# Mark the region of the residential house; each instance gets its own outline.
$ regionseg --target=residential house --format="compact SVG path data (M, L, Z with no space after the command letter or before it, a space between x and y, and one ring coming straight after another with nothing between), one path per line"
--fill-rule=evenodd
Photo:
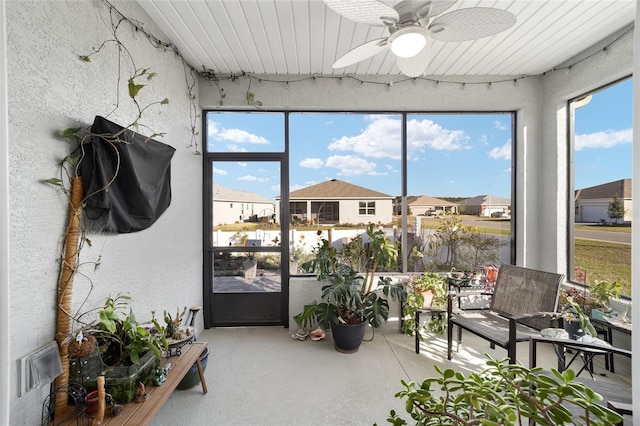
M274 202L259 194L245 191L230 189L217 184L212 184L212 189L213 209L212 216L214 226L228 224L232 224L238 222L251 222L265 221L270 222L275 219L275 206Z
M624 216L619 222L632 222L632 179L622 179L616 181L581 189L575 190L575 222L585 223L586 222L597 223L615 221L609 218L608 214L609 204L614 200L614 196L622 202L625 211Z
M460 209L463 214L472 215L476 215L486 217L490 217L492 213L501 212L510 213L511 209L511 200L491 195L479 195L477 196L461 200L459 203Z
M394 197L386 194L336 179L331 180L294 191L290 193L290 215L292 224L299 221L310 221L316 224L358 224L365 223L388 224L392 222L393 214L393 203Z
M443 213L457 213L458 209L458 204L441 199L423 195L409 203L410 214L414 216L427 215L435 215Z

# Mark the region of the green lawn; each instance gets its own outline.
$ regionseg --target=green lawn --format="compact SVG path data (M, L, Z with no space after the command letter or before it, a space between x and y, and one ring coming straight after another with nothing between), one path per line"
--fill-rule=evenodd
M576 225L575 228L577 229L592 230L601 231L616 232L631 233L631 229L632 229L630 225Z
M591 284L597 281L618 281L623 287L623 294L631 295L631 245L583 239L575 239L575 265L580 267L587 272L586 276L587 284Z

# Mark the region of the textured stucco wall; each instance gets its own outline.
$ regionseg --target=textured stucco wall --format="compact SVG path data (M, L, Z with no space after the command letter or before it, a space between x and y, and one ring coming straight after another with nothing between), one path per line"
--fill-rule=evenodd
M314 301L319 303L322 302L321 295L324 282L318 280L314 277L290 277L289 305L289 319L288 324L292 334L299 328L293 317L302 312L305 305L312 304ZM401 325L401 305L399 301L394 299L389 299L389 318L380 328L376 330L376 333L396 333L400 331ZM396 275L392 278L398 282L406 282L408 277L400 275ZM372 331L368 329L365 339L371 338Z
M127 96L126 84L131 66L129 61L122 61L123 79L118 83L116 47L111 44L87 63L80 61L78 55L90 53L104 41L112 38L109 9L104 1L6 1L9 130L10 278L10 425L39 425L42 402L49 391L48 386L18 398L17 359L54 340L56 295L61 238L67 218L66 198L61 192L41 181L58 175L57 163L69 152L70 144L55 136L64 128L90 126L95 115L107 115L119 102L119 107L107 118L125 126L135 118L134 108ZM148 68L159 74L140 93L141 106L169 97L169 105L151 107L141 121L155 132L166 133L159 140L176 148L172 163L172 204L151 228L133 234L109 235L90 232L91 246L86 245L80 261L93 262L100 259L100 267L95 271L90 263L81 270L87 277L77 277L74 286L74 309L88 310L102 304L106 296L128 291L133 298L133 307L139 320L150 319L152 309L161 315L164 309L174 312L178 307L202 305L202 242L201 159L188 147L191 131L190 106L182 63L175 54L154 48L142 33L137 33L126 23L122 23L119 35L140 68ZM143 23L145 28L160 38L164 37L134 2L114 2L115 6L127 16ZM151 130L139 129L144 135ZM202 328L202 315L197 326Z

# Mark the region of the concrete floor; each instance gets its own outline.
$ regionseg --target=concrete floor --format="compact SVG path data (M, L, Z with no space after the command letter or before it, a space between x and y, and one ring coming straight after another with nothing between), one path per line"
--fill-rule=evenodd
M464 333L465 345L450 363L446 358L446 337L429 337L421 345L421 354L415 354L413 338L399 333L379 334L370 342L364 342L357 353L348 355L335 351L330 333L323 341L300 341L290 338L294 331L281 327L263 327L259 328L220 328L204 330L197 340L209 342L210 352L205 373L209 393L203 395L200 385L188 390L176 391L154 419L152 425L345 425L384 425L390 409L405 414L403 401L393 396L402 389L400 379L419 381L434 374L433 365L437 364L444 368L451 367L464 373L481 369L484 362L483 353L489 353L496 358L504 358L507 352L500 348L491 350L487 342L476 338L469 333ZM616 361L616 375L598 376L596 380L630 381L629 366ZM543 344L538 357L538 365L547 368L555 367L557 360L551 348ZM528 366L528 343L518 346L518 358ZM601 360L597 360L595 370L600 373L604 372Z

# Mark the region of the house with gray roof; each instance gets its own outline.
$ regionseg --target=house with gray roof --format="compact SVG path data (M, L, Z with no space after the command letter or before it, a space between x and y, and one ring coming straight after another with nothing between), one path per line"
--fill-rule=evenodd
M316 224L346 224L375 223L388 224L392 222L393 212L393 196L336 179L331 180L290 192L290 212L291 222L310 221Z
M484 217L490 217L492 213L501 212L509 213L511 210L511 200L495 196L496 195L479 195L477 196L462 200L459 203L461 213L468 215L476 215Z
M214 227L226 224L232 224L237 222L248 221L271 220L275 217L275 203L264 196L251 192L232 189L214 183L212 186L212 196L213 210L212 214Z
M615 181L582 189L575 190L575 222L590 223L608 222L611 220L607 213L609 207L609 203L616 197L622 201L625 211L623 222L632 222L632 179L622 179Z
M458 204L445 200L424 195L423 195L410 202L408 205L410 210L411 215L416 216L433 214L435 215L443 213L457 213L458 209Z

